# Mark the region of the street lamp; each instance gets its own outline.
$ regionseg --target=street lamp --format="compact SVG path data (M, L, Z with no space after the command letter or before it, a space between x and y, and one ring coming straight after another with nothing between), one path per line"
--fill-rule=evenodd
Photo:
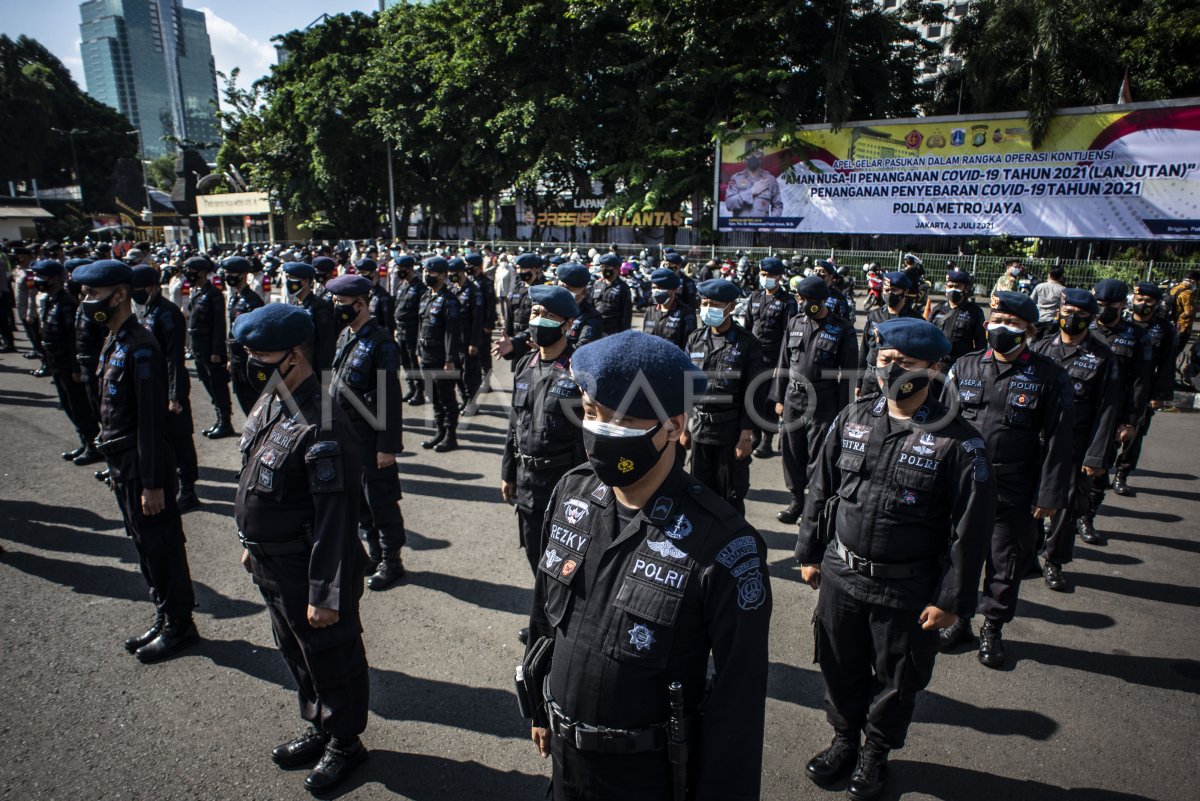
M393 168L392 147L389 140L386 143L387 163L389 206L389 216L391 239L393 243L397 240L396 220L395 195L394 190ZM379 12L382 14L385 10L385 0L379 0Z

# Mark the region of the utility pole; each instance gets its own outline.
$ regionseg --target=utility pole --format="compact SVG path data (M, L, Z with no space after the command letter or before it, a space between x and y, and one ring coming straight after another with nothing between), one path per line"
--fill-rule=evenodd
M392 148L390 141L386 142L389 209L389 218L391 239L393 243L397 239L395 197L394 189ZM379 0L379 11L381 15L385 9L385 0Z

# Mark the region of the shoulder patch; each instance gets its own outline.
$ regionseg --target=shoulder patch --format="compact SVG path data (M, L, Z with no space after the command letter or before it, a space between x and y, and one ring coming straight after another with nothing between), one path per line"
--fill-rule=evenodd
M345 483L341 444L333 440L321 440L309 447L305 455L305 463L309 478L310 492L315 493L331 493L343 491Z

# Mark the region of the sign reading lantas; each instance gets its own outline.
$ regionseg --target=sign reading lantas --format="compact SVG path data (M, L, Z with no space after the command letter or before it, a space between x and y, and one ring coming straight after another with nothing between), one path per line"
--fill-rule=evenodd
M1200 99L1062 110L1057 114L1041 146L1034 150L1023 113L851 123L836 131L825 125L798 130L788 151L763 145L765 134L747 134L718 147L714 192L716 227L724 231L744 229L821 233L995 235L1113 239L1200 239Z

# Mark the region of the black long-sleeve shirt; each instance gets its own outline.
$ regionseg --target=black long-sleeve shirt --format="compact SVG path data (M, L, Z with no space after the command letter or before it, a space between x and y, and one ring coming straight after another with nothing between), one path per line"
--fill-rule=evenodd
M1060 335L1046 337L1033 344L1033 350L1050 358L1067 373L1074 395L1073 461L1078 466L1104 468L1113 439L1120 409L1120 390L1116 357L1099 336L1089 333L1078 345L1064 343Z
M51 294L47 293L41 303L41 324L40 328L42 351L51 372L61 375L77 373L80 368L76 356L76 319L78 312L78 302L72 294L64 288L60 288L58 292Z
M154 336L161 350L165 363L169 400L181 403L187 402L190 395L190 376L187 368L185 336L186 323L180 309L159 292L148 302L142 323Z
M146 489L161 489L166 485L167 445L166 437L167 383L163 356L153 335L131 313L107 343L100 360L100 422L99 441L126 454L136 448L136 458L119 458L119 468L107 449L105 454L117 480L124 481L137 477Z
M985 315L981 307L973 301L965 300L956 307L945 301L939 303L932 308L929 321L941 329L951 344L951 350L948 360L951 364L966 353L986 348L987 344L985 320Z
M829 313L824 319L817 320L807 315L796 315L788 323L768 398L775 403L784 403L797 409L804 408L807 414L815 413L818 408L830 414L826 420L848 403L853 372L858 356L854 331L848 322Z
M341 334L333 367L336 373L333 390L359 436L364 452L364 459L374 459L374 453L396 454L403 450L403 403L398 376L399 350L389 331L369 317L356 333L348 325ZM354 405L352 395L365 410L367 417ZM376 418L373 422L368 416Z
M461 327L458 321L460 311L457 299L447 287L443 286L440 290L427 292L420 301L419 313L420 325L418 336L418 357L422 366L442 367L446 363L457 359L461 351Z
M328 370L332 368L337 340L338 330L332 303L310 292L300 304L310 315L314 324L314 370Z
M693 332L697 330L696 314L692 307L676 299L670 309L664 311L660 306L655 305L646 310L643 322L643 332L666 339L682 349L686 349L687 343Z
M227 355L227 337L226 310L224 294L209 281L202 287L192 292L189 299L188 325L192 352L198 356L209 357L215 355L225 359Z
M1149 405L1157 365L1153 348L1143 343L1144 331L1127 320L1119 320L1113 328L1108 328L1094 322L1090 330L1104 340L1114 354L1118 371L1117 381L1119 385L1119 424L1138 426Z
M689 420L689 432L695 442L702 444L731 445L737 442L741 432L757 428L751 413L761 408L767 389L766 382L754 383L764 368L763 349L758 339L734 322L726 331L718 333L707 325L691 334L685 348L693 363L707 374L708 382L705 394L697 399L695 411Z

